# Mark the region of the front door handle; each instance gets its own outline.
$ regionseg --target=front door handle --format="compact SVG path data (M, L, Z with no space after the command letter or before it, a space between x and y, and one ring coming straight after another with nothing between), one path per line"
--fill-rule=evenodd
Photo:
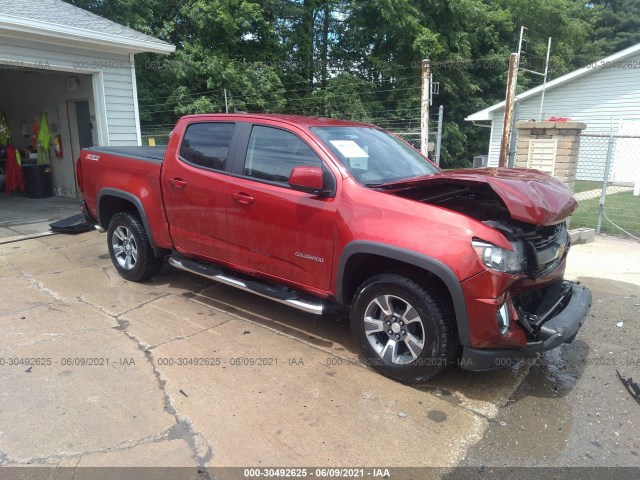
M169 184L177 188L185 188L187 184L185 181L180 178L174 178L169 180Z
M238 193L233 193L232 196L233 199L242 204L249 204L253 203L255 199L253 197L246 193L242 192Z

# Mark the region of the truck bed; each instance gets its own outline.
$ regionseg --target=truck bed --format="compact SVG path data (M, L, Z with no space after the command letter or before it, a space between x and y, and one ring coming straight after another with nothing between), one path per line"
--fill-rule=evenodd
M98 153L105 153L122 157L127 157L162 164L167 147L165 146L101 146L99 147L93 147L85 150L87 150Z
M82 193L89 212L93 219L100 220L98 202L101 195L106 195L126 200L137 199L136 207L144 224L148 226L150 235L158 248L167 248L172 245L164 210L161 189L161 174L163 166L163 157L166 147L130 146L108 147L101 146L82 150L80 156L80 174ZM107 220L104 228L108 226Z

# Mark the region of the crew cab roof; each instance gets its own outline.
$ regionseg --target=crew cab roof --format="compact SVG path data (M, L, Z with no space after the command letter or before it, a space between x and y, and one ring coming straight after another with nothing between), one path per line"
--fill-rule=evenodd
M228 114L206 114L188 115L181 118L186 119L221 119L241 121L264 120L276 120L299 126L311 127L328 126L357 126L376 127L372 125L360 122L331 118L312 116L290 115L282 114L240 113Z

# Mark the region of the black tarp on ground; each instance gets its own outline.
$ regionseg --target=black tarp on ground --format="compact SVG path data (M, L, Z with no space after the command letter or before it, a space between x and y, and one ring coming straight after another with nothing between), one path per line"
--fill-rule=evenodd
M80 233L88 231L94 228L93 223L89 221L83 213L80 213L59 221L49 224L51 230L58 233Z

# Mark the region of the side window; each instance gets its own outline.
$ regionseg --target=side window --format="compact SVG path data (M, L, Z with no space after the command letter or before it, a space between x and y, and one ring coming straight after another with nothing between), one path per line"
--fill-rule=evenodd
M188 126L185 132L180 149L180 157L184 160L196 166L217 170L224 170L229 152L231 141L235 128L235 123L220 123L210 122L208 123L195 123Z
M323 162L307 144L294 134L280 129L261 126L254 126L251 133L244 168L244 175L264 180L287 183L292 169L297 166L314 166L323 167Z

